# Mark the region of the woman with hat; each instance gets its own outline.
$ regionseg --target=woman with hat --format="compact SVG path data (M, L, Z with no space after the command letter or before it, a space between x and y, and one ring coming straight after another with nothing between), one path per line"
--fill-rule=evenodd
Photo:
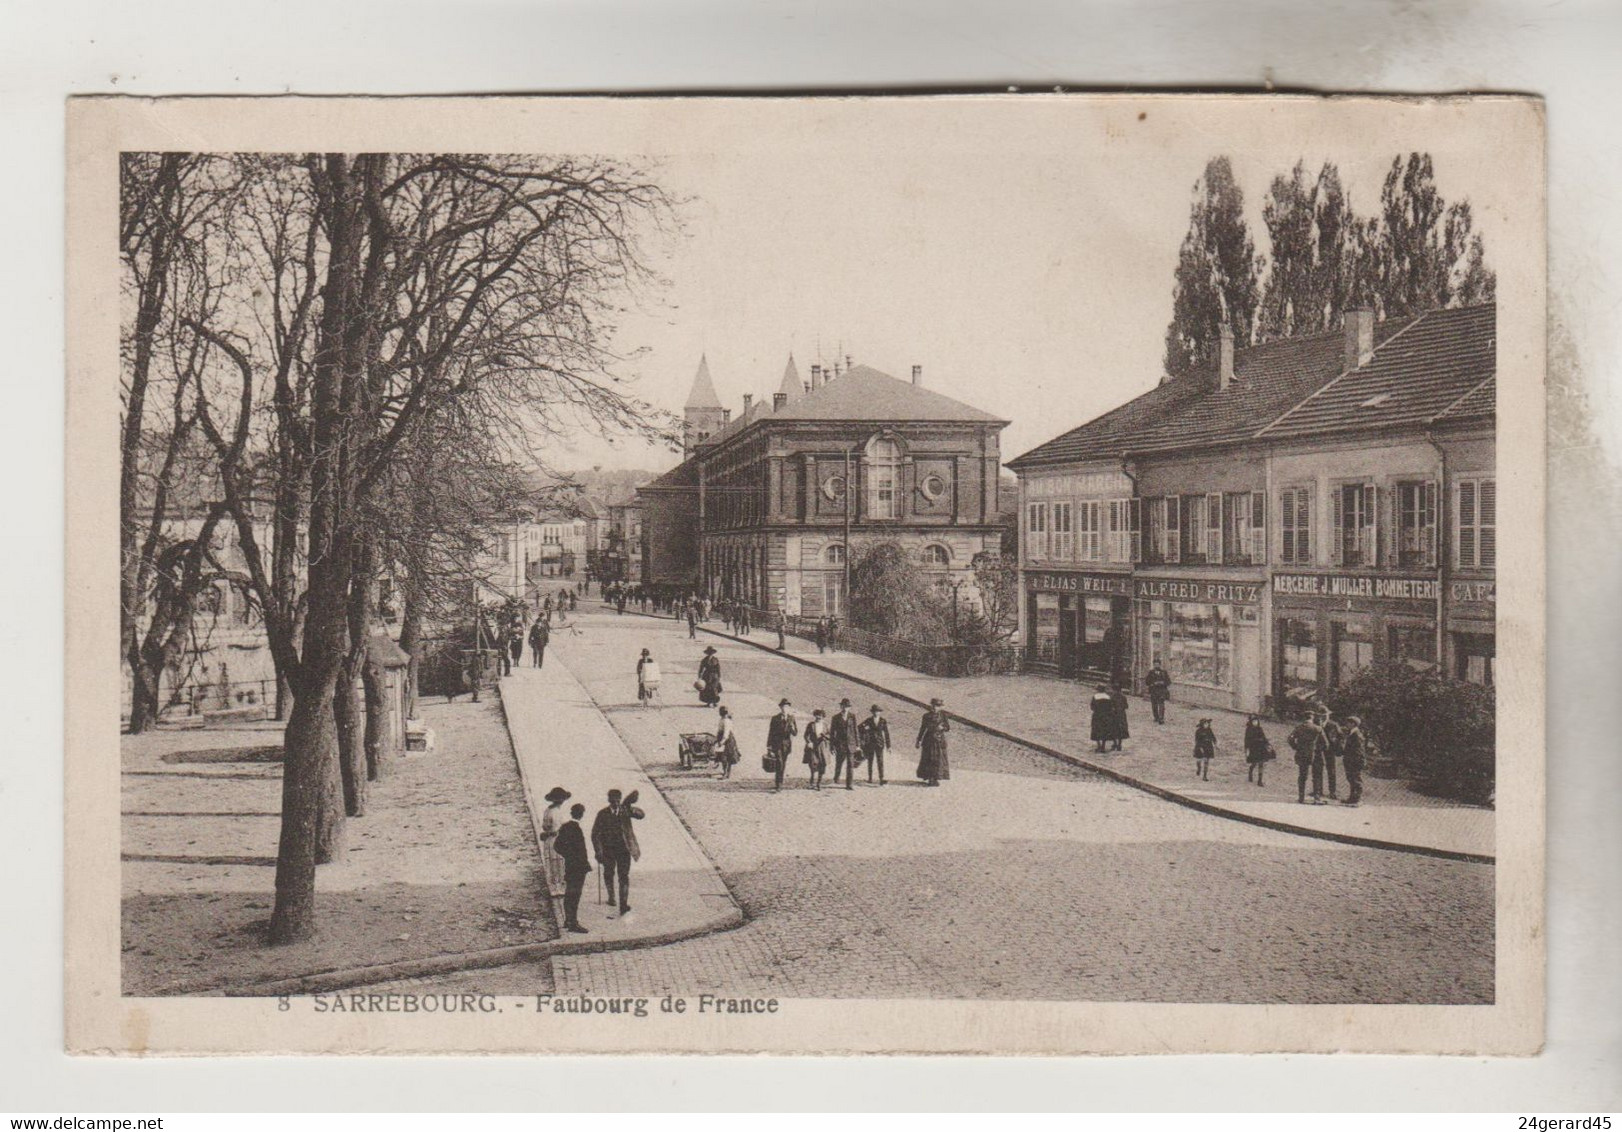
M719 706L719 721L713 748L715 761L721 768L720 778L725 779L730 778L732 768L741 758L734 730L732 717L728 707Z
M820 790L827 766L827 748L829 740L829 728L824 709L818 708L813 711L813 718L804 731L803 763L809 768L811 789Z
M712 646L706 646L703 657L698 668L698 677L700 697L701 702L707 706L718 706L722 694L721 671L716 649Z
M923 717L914 747L921 748L921 756L916 775L929 786L938 786L940 782L950 777L946 734L950 731L949 721L942 709L944 701L935 697Z
M637 664L638 701L644 706L650 706L661 683L661 675L658 664L653 658L649 649L643 648Z
M1108 685L1100 684L1090 700L1091 724L1090 737L1095 743L1095 751L1101 753L1105 751L1107 744L1116 737L1116 709Z
M560 823L560 816L563 804L573 795L561 786L555 786L544 797L548 805L542 815L540 833L543 850L543 865L549 896L560 896L564 889L564 860L557 854L555 840Z

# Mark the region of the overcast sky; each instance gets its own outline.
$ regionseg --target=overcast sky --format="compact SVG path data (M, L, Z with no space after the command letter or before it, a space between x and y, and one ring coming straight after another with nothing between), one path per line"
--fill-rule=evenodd
M1471 199L1495 269L1509 204L1494 175L1495 129L1469 129L1462 109L1430 105L1338 107L1310 100L1276 100L1238 115L1213 103L1137 99L1101 104L1056 100L966 105L962 100L914 100L896 113L859 114L851 102L822 102L818 113L773 117L786 103L758 103L745 114L700 115L684 147L659 156L660 183L685 198L686 233L659 265L671 284L622 321L621 346L647 349L634 368L641 397L679 412L703 353L723 402L738 413L744 392L769 399L791 350L805 379L819 351L830 362L839 351L901 378L921 364L927 386L1009 419L1001 444L1005 461L1149 388L1158 380L1178 247L1185 232L1192 186L1213 154L1232 158L1259 251L1267 248L1260 206L1271 177L1304 158L1310 176L1326 158L1337 163L1357 211L1371 212L1393 154L1417 149L1433 154L1439 188L1447 200ZM560 465L666 468L676 457L641 443L582 441Z

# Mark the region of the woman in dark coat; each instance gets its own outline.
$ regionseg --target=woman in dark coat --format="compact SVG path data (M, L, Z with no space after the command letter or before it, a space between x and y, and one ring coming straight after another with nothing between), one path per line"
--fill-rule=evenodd
M923 717L915 746L922 750L916 776L930 786L938 786L940 781L950 779L947 733L951 730L949 720L941 708L944 702L938 698L931 700L930 707Z
M701 685L700 694L700 701L707 706L716 706L719 702L723 691L720 665L714 646L707 646L698 669L698 677Z
M1118 684L1111 687L1112 714L1114 729L1114 750L1120 751L1123 740L1129 737L1127 714L1128 710L1128 700L1122 687Z
M1091 724L1090 737L1095 743L1095 750L1100 753L1105 751L1107 743L1115 738L1116 731L1115 712L1115 705L1107 686L1099 685L1090 702L1091 714Z
M805 729L802 761L809 771L809 783L812 789L820 790L826 769L830 733L825 711L819 708L814 710L812 720Z

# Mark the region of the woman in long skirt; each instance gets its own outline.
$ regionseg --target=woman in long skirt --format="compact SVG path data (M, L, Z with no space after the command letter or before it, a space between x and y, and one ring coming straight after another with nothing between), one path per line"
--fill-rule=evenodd
M941 781L950 779L947 734L950 730L949 720L942 710L943 701L937 698L931 700L930 707L923 717L915 746L922 750L916 776L930 786L938 786Z
M699 665L698 678L701 685L700 692L700 702L710 707L718 705L723 691L721 680L721 670L719 661L713 646L707 646L704 651L704 656Z
M812 721L807 725L804 734L803 762L809 769L809 783L812 789L820 790L827 764L827 751L829 740L829 727L824 709L814 709Z
M720 777L724 779L730 778L733 766L742 759L734 730L732 717L728 708L722 705L719 709L719 720L713 749L715 761L721 768Z
M560 786L556 786L545 795L545 801L549 804L542 814L540 836L543 848L543 866L549 896L558 896L564 893L564 862L555 850L556 835L561 823L560 816L563 805L572 795Z
M1090 738L1095 742L1095 752L1104 752L1108 743L1115 739L1116 733L1115 705L1107 685L1099 685L1090 702L1091 714Z

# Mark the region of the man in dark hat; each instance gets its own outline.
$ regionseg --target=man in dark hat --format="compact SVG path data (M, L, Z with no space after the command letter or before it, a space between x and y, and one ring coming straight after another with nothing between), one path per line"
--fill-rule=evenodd
M881 707L875 703L870 710L870 717L860 723L858 730L860 747L868 765L868 782L872 783L876 763L879 785L885 784L884 757L890 746L890 735L887 721L883 716Z
M845 775L846 790L853 789L853 777L855 766L861 756L858 735L858 722L851 709L851 700L842 697L839 704L840 709L831 722L830 737L835 755L835 785L839 784L841 770Z
M783 785L785 769L793 750L794 739L798 732L797 721L789 710L791 703L786 697L779 701L778 712L769 722L767 749L774 762L774 791L780 791Z
M922 720L915 746L921 749L921 757L916 776L930 786L938 786L941 780L950 778L946 735L950 729L949 721L942 709L944 701L934 697Z
M559 828L555 842L555 852L563 863L564 892L563 897L565 930L576 933L584 933L588 931L578 920L578 910L585 878L591 871L584 834L579 823L585 812L585 806L577 803L570 808L570 819Z
M1348 715L1342 737L1342 767L1344 771L1349 793L1344 805L1354 807L1360 805L1362 794L1362 778L1366 762L1367 744L1359 715Z
M1146 684L1150 699L1153 719L1156 724L1165 724L1165 706L1169 696L1171 682L1169 674L1162 665L1159 657L1155 657L1151 668L1146 676Z
M618 896L619 910L622 916L631 910L628 900L630 867L633 860L639 859L640 851L632 822L646 816L635 804L638 794L634 791L622 800L621 790L611 789L607 795L608 804L596 815L591 835L592 847L597 860L602 865L605 885L611 905L614 898L614 882L617 874L619 882Z
M533 666L538 668L543 667L545 650L549 642L550 630L546 621L538 617L529 630L529 644L531 649Z

